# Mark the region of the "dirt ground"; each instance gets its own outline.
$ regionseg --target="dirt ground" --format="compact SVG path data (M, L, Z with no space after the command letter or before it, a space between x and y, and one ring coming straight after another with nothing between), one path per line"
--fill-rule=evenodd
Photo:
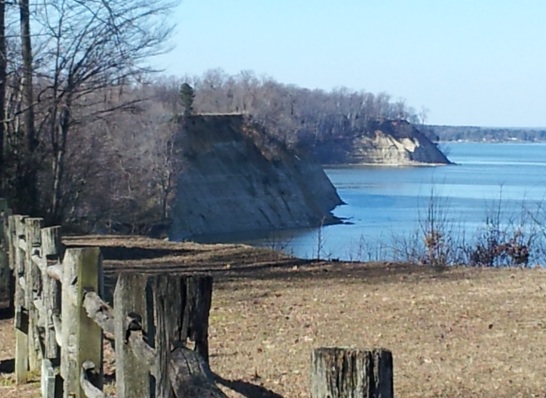
M546 301L546 271L541 269L490 269L452 268L441 271L408 264L316 262L294 259L263 250L256 250L246 246L181 244L132 238L95 237L83 239L66 239L67 246L98 245L103 248L107 287L112 288L117 272L209 272L216 278L210 320L210 341L211 367L224 391L231 397L309 397L310 355L315 347L342 346L365 348L383 347L393 351L396 397L546 397L546 319L542 318ZM17 388L13 381L14 336L12 319L0 319L0 394L4 397L39 397L37 382ZM107 357L109 370L113 360Z

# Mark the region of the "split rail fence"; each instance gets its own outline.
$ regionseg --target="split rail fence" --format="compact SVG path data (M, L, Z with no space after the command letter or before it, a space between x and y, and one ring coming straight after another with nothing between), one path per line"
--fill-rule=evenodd
M115 396L122 398L227 397L216 385L208 364L208 323L212 294L212 277L203 275L187 276L164 274L150 276L132 273L120 273L113 295L113 307L104 301L104 276L100 249L95 247L64 248L59 226L43 228L43 219L11 214L4 199L0 199L0 214L3 226L0 242L8 254L9 261L0 262L0 266L13 298L10 304L14 311L16 335L15 374L17 383L24 383L32 376L40 375L42 398L102 398L108 396L104 391L103 356L104 338L115 349ZM392 355L387 349L370 351L333 348L321 348L314 351L312 359L311 398L347 398L351 397L391 398L393 394Z
M113 308L102 299L104 278L100 249L95 247L73 248L64 249L59 227L42 228L43 219L15 215L6 217L10 267L14 276L14 301L16 338L15 375L19 384L40 373L42 397L79 397L97 398L106 396L103 390L103 338L110 341L115 348L116 366L116 394L117 398L152 397L226 397L213 383L208 364L208 321L212 291L212 277L206 276L120 274L114 293ZM187 340L193 342L194 349L188 349Z

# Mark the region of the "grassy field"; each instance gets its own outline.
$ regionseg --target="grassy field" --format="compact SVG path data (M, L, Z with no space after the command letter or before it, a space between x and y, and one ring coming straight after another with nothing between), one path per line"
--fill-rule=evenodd
M215 276L215 287L210 320L211 366L224 390L232 397L309 397L309 367L312 348L327 346L382 347L392 350L394 356L395 392L397 397L546 397L546 321L543 317L545 304L546 274L544 270L452 268L442 271L407 264L311 262L288 258L242 246L204 246L135 240L129 242L118 240L73 241L69 244L98 244L105 248L105 266L111 285L117 273L132 270L151 272L160 271L193 272L207 270ZM0 347L0 394L4 397L38 397L36 384L17 389L13 383L13 328L11 319L2 319L0 325L3 343ZM107 356L109 366L114 360Z

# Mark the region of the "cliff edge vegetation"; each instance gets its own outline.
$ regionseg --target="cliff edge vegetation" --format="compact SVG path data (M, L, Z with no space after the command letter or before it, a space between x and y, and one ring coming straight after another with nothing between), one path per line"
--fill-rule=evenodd
M195 90L191 108L200 113L225 112L241 112L252 115L253 119L267 129L268 133L276 137L290 147L295 147L312 155L322 164L338 164L357 163L389 165L445 164L449 162L432 142L414 126L424 126L428 111L424 108L419 113L402 99L395 100L385 93L374 94L363 90L357 91L341 87L329 91L308 89L280 83L270 78L258 78L249 71L232 77L220 70L210 70L202 76L188 79Z
M270 136L260 127L242 115L198 115L186 117L180 136L180 145L185 164L177 180L177 188L172 207L170 239L179 240L201 237L205 235L308 227L337 222L330 212L336 206L342 203L335 189L319 165L304 156L299 156L278 140Z

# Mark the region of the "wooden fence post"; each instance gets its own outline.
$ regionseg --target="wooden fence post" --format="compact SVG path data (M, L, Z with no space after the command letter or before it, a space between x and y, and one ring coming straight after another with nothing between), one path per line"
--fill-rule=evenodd
M8 204L6 200L5 204L6 208L2 214L3 221L2 226L3 242L5 253L7 256L7 263L9 275L9 279L7 283L8 288L9 300L9 312L12 317L15 313L15 288L14 259L14 247L11 242L10 217L12 213L11 209L7 208Z
M133 330L141 329L145 338L149 328L148 323L154 320L148 319L149 293L147 286L147 277L140 274L124 274L119 276L114 293L115 344L116 358L116 389L118 398L140 397L145 398L153 396L155 388L151 379L149 365L139 358L128 344L128 334Z
M9 234L8 217L11 215L7 200L3 198L0 198L0 285L1 283L0 289L5 294L6 294L9 301L8 310L12 315L14 308L13 295L14 291L13 278L13 272L11 271L11 267L9 254L11 251L9 241Z
M171 343L180 342L180 333L184 311L183 298L184 289L181 283L181 277L170 275L147 276L122 274L118 280L114 296L114 307L116 323L116 350L121 350L116 355L116 381L118 398L141 397L170 398L174 397L169 377L169 365L171 349ZM127 333L131 330L135 331L140 329L150 346L155 349L155 360L152 369L137 355L126 346Z
M52 360L59 360L59 349L56 337L53 319L54 316L60 316L61 308L61 290L62 292L61 282L49 276L48 269L50 263L56 267L60 264L62 253L62 247L60 231L60 227L56 226L42 229L42 251L41 255L45 262L45 266L42 270L43 298L43 305L42 310L45 312L41 315L45 321L45 336L44 338L45 358Z
M63 379L63 397L68 398L86 398L80 384L80 378L84 363L94 365L94 377L90 380L97 388L102 389L102 330L93 320L88 317L83 305L84 294L91 291L101 295L103 273L100 248L90 247L89 248L67 249L63 261L62 284L62 333L61 356L61 375Z
M61 295L62 289L60 281L53 278L48 274L48 268L52 266L58 267L62 270L59 265L62 258L63 249L59 225L54 227L44 228L41 231L42 251L41 249L42 266L41 270L43 291L42 292L42 305L40 318L42 319L44 331L44 356L42 360L42 373L41 378L42 396L49 398L60 398L62 395L62 381L59 374L60 360L60 352L57 340L61 337L56 335L54 317L61 316Z
M25 239L25 231L23 221L26 216L16 215L9 217L8 221L10 238L10 257L12 254L12 265L15 278L15 295L14 299L15 305L15 335L16 343L15 366L16 383L23 383L27 381L28 377L28 350L29 346L28 335L28 310L25 305L25 290L26 286L25 279L25 252L20 246L20 240Z
M43 218L25 218L23 221L24 225L26 246L25 253L25 268L24 273L26 286L25 293L25 307L28 312L28 342L29 346L28 353L28 361L29 371L34 372L41 370L41 353L38 329L38 313L34 302L41 296L42 287L40 270L32 259L33 251L40 250L41 242L41 229L43 222Z
M116 382L118 398L143 397L170 398L174 396L171 377L173 370L171 364L173 348L182 347L188 338L194 340L197 353L201 352L208 357L208 320L212 291L212 277L208 276L185 277L172 275L149 276L130 274L120 274L114 295L114 309L116 345ZM132 331L141 333L155 353L152 366L146 361L127 344L128 337ZM197 388L191 391L201 391L201 394L183 395L189 397L202 396L206 390L206 396L220 396L211 384L205 370L201 369L202 374L194 374L194 378L202 381L202 391Z
M169 365L171 357L171 351L177 343L181 342L180 328L183 323L184 308L183 289L180 277L165 274L152 277L148 280L148 285L152 295L153 301L153 327L149 327L150 338L153 339L156 352L155 377L155 396L158 398L173 398L174 394L172 390L169 375Z
M312 355L311 398L392 398L394 394L393 385L393 361L391 352L384 349L367 350L336 348L320 348L315 350Z
M182 333L181 340L189 339L195 342L195 350L203 359L208 365L209 361L208 334L209 316L212 298L213 284L213 278L210 276L190 276L183 279L183 287L185 287L185 302Z

